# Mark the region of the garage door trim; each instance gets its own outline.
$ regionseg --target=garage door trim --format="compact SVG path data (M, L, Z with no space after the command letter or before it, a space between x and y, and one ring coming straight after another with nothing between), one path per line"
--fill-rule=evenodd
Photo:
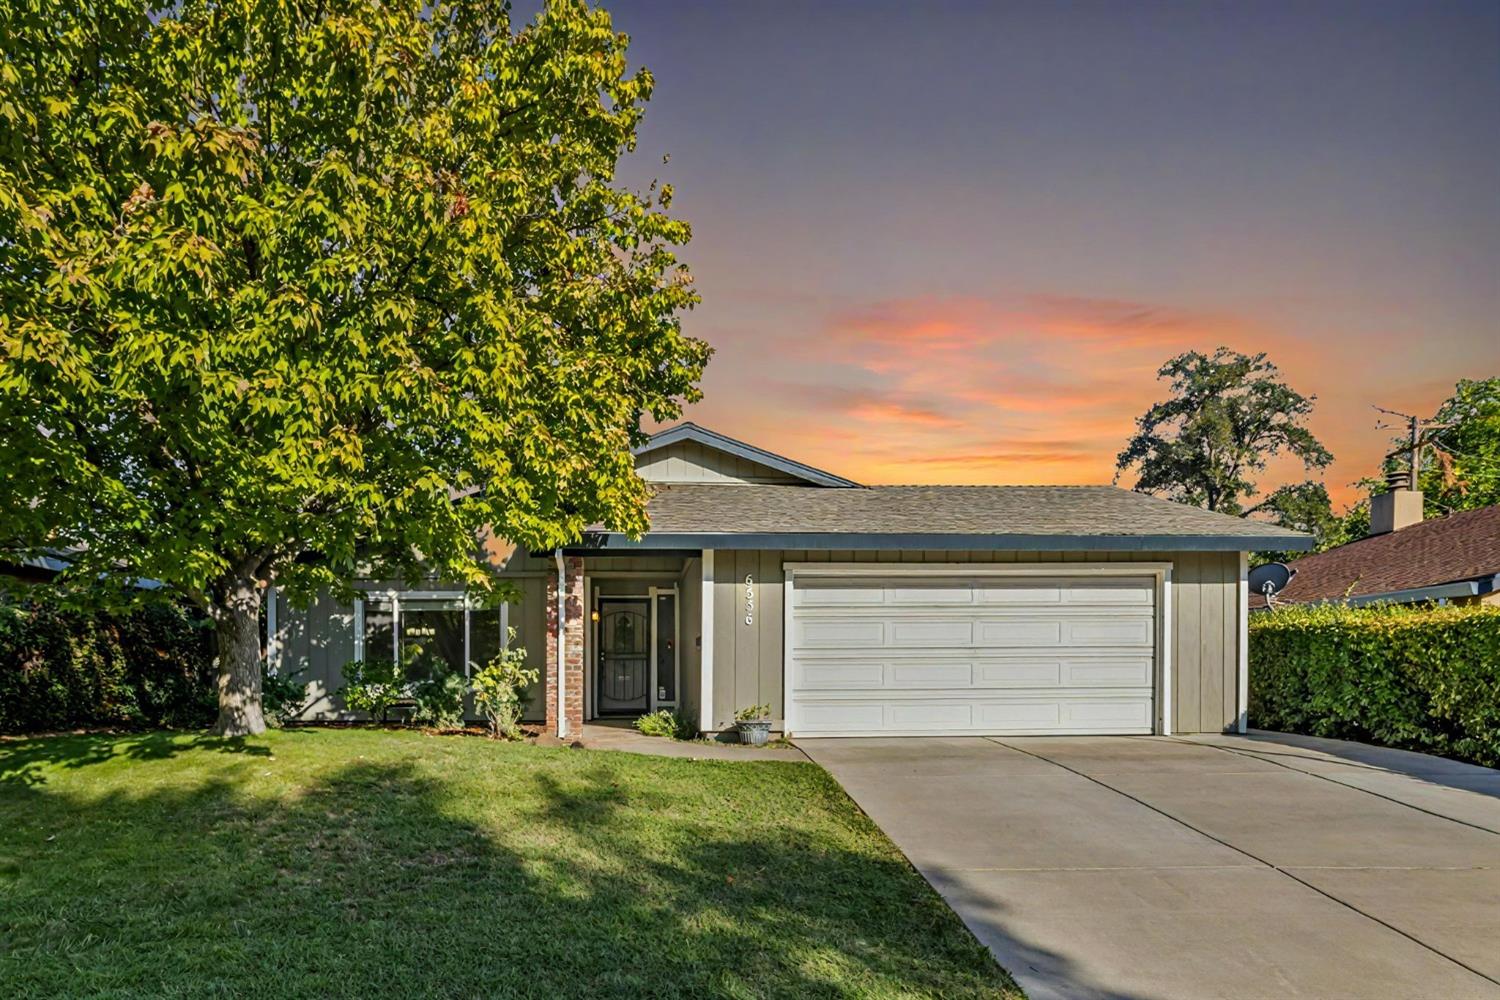
M797 735L796 702L794 692L795 649L794 632L796 579L817 576L848 577L1003 577L1149 577L1154 579L1156 615L1156 688L1154 728L1159 735L1172 735L1172 637L1171 562L1133 561L1103 563L966 563L784 562L783 626L783 697L784 727L787 735Z

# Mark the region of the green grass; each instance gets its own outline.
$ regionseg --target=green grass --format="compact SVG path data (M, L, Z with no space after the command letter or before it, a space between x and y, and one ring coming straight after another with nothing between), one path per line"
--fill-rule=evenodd
M1016 997L1020 994L955 917L824 772L807 763L690 761L385 731L295 730L234 744L174 733L0 741L0 983L6 996L207 997L211 996L694 997Z

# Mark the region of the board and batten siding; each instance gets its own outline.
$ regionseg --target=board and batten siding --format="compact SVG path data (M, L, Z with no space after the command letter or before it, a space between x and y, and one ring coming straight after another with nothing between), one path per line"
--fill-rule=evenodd
M299 718L308 721L325 721L355 718L354 714L344 709L336 694L343 684L343 666L355 658L355 611L353 605L340 603L324 593L305 609L292 608L282 595L277 596L276 658L282 675L300 672L298 678L306 685L308 700ZM499 572L519 592L519 600L510 603L506 614L510 626L516 629L515 644L527 650L526 665L544 677L546 662L546 585L552 562L518 551L510 555ZM546 708L535 685L523 716L525 721L542 721ZM393 589L399 592L409 588L372 580L358 585L359 590L377 594ZM463 590L433 581L411 589L460 595Z
M803 482L795 477L757 462L691 441L681 441L637 457L636 471L646 481L662 483L703 483L707 482L769 484L794 484Z
M736 711L754 704L771 704L776 730L783 723L784 562L996 563L1171 562L1172 731L1178 734L1232 730L1238 721L1238 653L1240 556L1235 552L1091 552L756 550L718 550L714 560L712 717L715 729L730 729ZM747 622L747 586L754 606Z
M702 694L701 660L702 626L702 558L688 558L679 581L679 646L680 678L679 709L691 719L698 719Z

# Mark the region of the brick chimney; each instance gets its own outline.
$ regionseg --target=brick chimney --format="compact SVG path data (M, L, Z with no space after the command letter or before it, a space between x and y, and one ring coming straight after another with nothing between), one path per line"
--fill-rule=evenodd
M1398 476L1391 476L1391 489L1387 492L1371 496L1370 508L1370 536L1394 532L1421 522L1423 518L1423 493L1419 490L1407 488L1408 476L1403 473L1398 475L1401 486L1397 486Z

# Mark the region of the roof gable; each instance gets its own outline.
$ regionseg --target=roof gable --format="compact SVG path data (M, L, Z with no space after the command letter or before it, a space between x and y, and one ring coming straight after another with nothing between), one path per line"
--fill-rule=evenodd
M648 481L663 483L711 483L768 484L852 488L860 484L704 428L689 421L656 433L645 445L634 450L637 470Z

